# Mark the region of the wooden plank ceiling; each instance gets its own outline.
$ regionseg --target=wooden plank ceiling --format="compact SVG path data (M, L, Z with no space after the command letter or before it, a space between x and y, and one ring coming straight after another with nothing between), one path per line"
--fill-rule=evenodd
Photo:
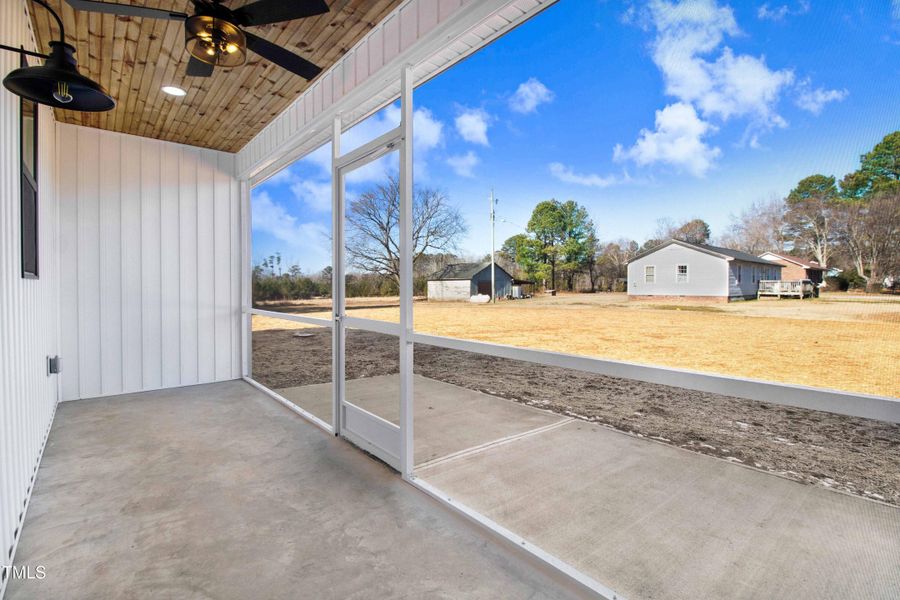
M117 102L116 108L106 113L83 113L56 109L58 121L231 152L236 152L308 87L310 83L251 52L245 65L231 69L217 68L210 78L188 77L185 73L189 55L185 49L183 22L82 12L75 11L63 0L47 0L62 17L66 29L67 41L75 47L80 71L101 84ZM256 34L282 46L322 67L323 73L403 0L329 0L330 12L320 16L250 28ZM32 3L31 10L39 46L44 53L49 52L48 42L59 38L57 27L48 12ZM131 4L193 14L193 7L188 0L130 0ZM187 96L177 98L159 91L163 85L175 85L187 91ZM226 0L232 10L253 0Z

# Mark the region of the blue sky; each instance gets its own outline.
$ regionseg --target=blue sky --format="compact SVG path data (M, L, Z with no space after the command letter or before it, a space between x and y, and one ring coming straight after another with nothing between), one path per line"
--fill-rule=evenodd
M625 237L641 242L653 234L659 218L708 220L715 236L725 232L731 217L756 200L785 195L801 177L818 172L840 176L856 167L859 155L900 125L900 0L856 3L824 0L726 3L713 0L626 2L590 0L563 0L415 91L415 184L442 189L464 214L470 231L458 248L463 255L480 256L489 252L488 194L493 185L498 199L497 243L520 231L536 202L550 198L575 200L587 207L604 241ZM310 274L330 263L330 148L324 147L253 190L253 259L278 252ZM399 123L399 109L392 105L343 135L342 146L346 151ZM397 164L393 156L353 174L348 184L350 194L364 190Z

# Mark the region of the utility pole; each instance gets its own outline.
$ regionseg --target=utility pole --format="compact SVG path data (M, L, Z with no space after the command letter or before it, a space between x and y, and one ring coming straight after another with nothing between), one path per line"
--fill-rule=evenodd
M495 207L496 201L494 195L494 190L492 186L489 200L490 202L490 213L491 235L491 251L490 255L491 263L491 303L495 302L496 297L495 278L495 258L494 254L495 242Z

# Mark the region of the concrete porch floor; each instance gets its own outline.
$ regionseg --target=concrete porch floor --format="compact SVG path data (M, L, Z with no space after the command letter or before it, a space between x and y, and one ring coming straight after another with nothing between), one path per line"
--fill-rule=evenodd
M60 404L41 466L15 561L17 565L46 566L45 580L10 580L6 598L567 598L575 597L538 565L499 545L490 537L399 479L393 472L346 443L336 440L241 381Z
M580 420L563 417L504 399L415 375L414 416L416 476L629 598L886 598L900 598L900 508L788 480L722 460L629 435ZM347 381L347 394L359 406L397 423L399 376L381 376ZM330 420L330 385L278 390L314 414Z
M415 463L419 465L501 439L571 420L553 413L418 375L413 375L414 403ZM348 402L399 425L400 375L384 375L345 381ZM278 389L279 394L327 423L332 423L332 385L327 383Z

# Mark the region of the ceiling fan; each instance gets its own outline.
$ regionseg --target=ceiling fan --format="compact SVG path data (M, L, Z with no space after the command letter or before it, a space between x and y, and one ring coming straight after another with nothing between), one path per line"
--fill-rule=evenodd
M72 8L79 10L135 17L144 17L183 21L185 25L185 45L191 55L187 68L187 76L210 77L215 66L232 67L243 65L247 59L247 50L251 51L289 71L308 80L313 79L321 72L321 68L309 61L269 41L242 29L243 27L263 25L319 15L330 11L324 0L259 0L232 10L224 5L222 0L191 0L195 11L193 15L152 8L92 0L65 0Z

